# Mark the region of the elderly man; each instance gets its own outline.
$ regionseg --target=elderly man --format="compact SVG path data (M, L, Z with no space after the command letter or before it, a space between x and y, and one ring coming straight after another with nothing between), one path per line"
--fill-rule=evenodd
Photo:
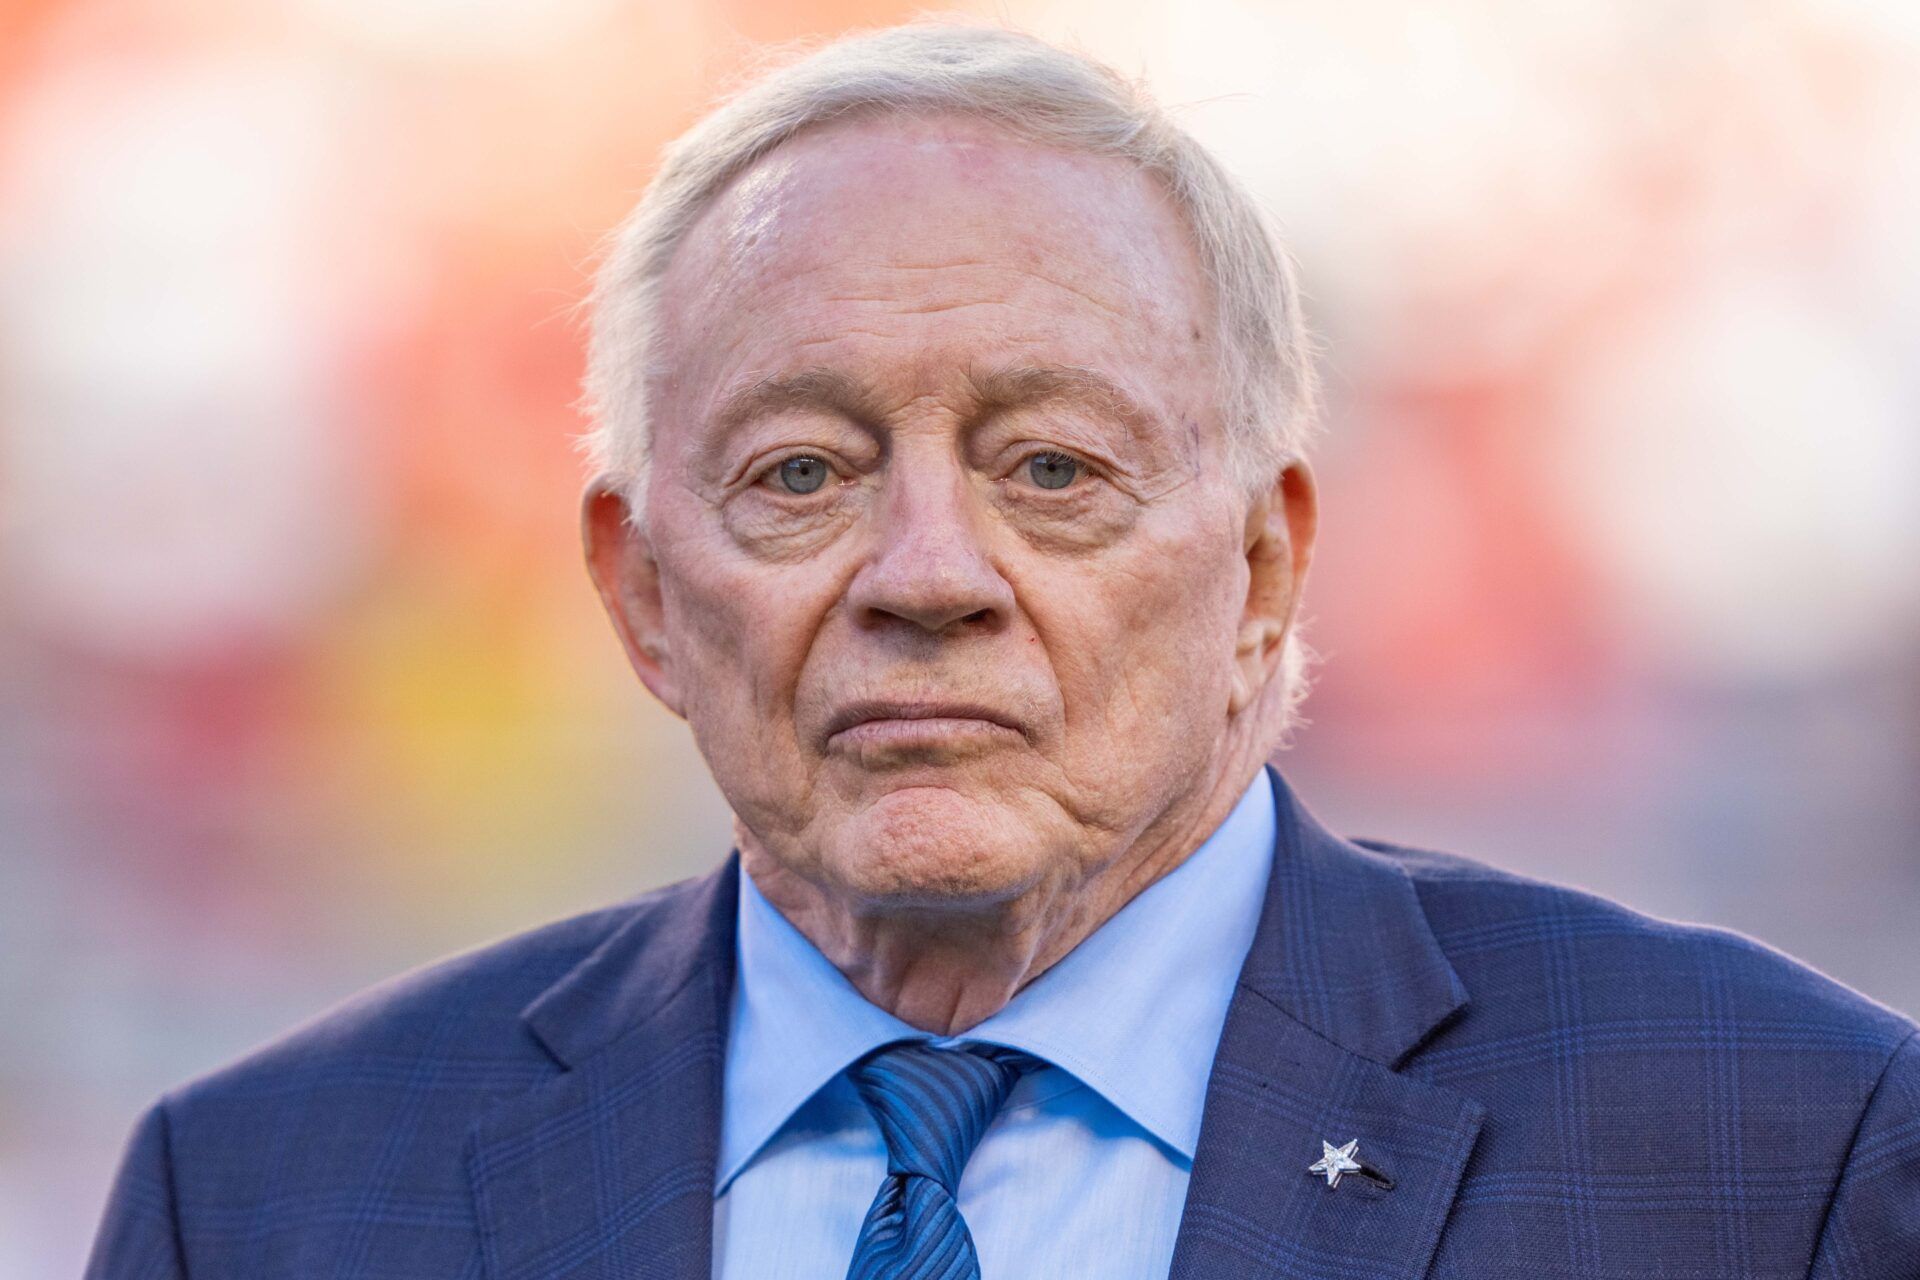
M518 936L403 977L158 1100L135 1130L89 1273L95 1277L297 1278L982 1277L1920 1277L1920 1046L1913 1023L1758 945L1434 853L1338 838L1268 769L1302 686L1295 616L1315 537L1315 488L1303 457L1314 387L1287 265L1245 191L1133 87L1093 63L1008 31L923 24L845 39L763 77L678 140L601 271L589 379L598 470L582 507L590 572L646 687L687 722L736 816L734 853L711 875Z

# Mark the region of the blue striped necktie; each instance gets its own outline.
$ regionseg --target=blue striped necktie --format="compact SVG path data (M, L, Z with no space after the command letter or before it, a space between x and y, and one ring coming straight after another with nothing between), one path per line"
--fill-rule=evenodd
M888 1150L888 1173L864 1221L848 1273L848 1280L980 1280L980 1266L973 1241L955 1200L964 1165L1020 1075L1043 1064L1019 1051L989 1045L939 1050L920 1042L903 1042L881 1048L848 1069L850 1077L881 1128Z

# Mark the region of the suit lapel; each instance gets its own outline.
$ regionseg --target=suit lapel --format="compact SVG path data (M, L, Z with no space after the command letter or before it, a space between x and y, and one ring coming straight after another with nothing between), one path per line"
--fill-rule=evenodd
M1412 884L1394 863L1333 835L1299 802L1277 771L1269 770L1279 820L1275 859L1259 927L1239 980L1210 1077L1201 1131L1171 1272L1175 1280L1251 1280L1255 1277L1342 1280L1414 1280L1425 1275L1485 1112L1478 1102L1393 1070L1421 1041L1465 1003L1466 994L1433 937ZM1357 1158L1391 1178L1392 1190L1349 1173L1334 1188L1307 1172L1327 1141L1337 1145L1358 1139Z
M730 858L716 873L640 900L631 919L522 1013L529 1030L567 1071L482 1116L468 1136L468 1163L488 1280L532 1280L563 1275L580 1280L704 1280L710 1273L713 1190L720 1124L724 1038L733 964L738 858Z

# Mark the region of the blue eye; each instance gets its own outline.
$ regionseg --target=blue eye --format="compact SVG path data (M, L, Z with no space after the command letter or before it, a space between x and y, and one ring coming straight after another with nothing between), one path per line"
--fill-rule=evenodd
M1060 452L1049 451L1034 454L1027 464L1030 477L1039 488L1058 490L1068 486L1078 474L1080 465L1077 459Z
M829 469L825 461L817 456L803 455L786 459L778 466L778 475L781 485L789 492L802 495L813 493L820 489L827 479Z

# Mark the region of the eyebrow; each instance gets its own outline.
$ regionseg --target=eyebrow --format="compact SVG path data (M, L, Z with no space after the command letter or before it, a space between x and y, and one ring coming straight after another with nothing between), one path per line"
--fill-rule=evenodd
M724 439L742 426L758 418L794 409L821 409L835 411L868 423L881 417L875 395L846 373L817 365L788 374L766 376L728 395L711 418L714 439Z
M971 417L975 421L997 412L1053 401L1076 404L1121 421L1134 435L1150 435L1162 426L1162 416L1144 406L1107 375L1082 365L1043 364L1004 367L981 372L969 368L963 377L978 407ZM720 440L757 418L791 410L824 410L838 413L864 424L876 424L886 416L877 394L847 373L818 365L790 373L764 377L728 395L712 417L713 439Z
M1163 426L1161 415L1144 406L1112 379L1092 368L1072 365L1048 364L1002 368L979 375L969 371L968 381L983 410L988 413L1052 401L1076 404L1120 421L1132 434L1149 437Z

